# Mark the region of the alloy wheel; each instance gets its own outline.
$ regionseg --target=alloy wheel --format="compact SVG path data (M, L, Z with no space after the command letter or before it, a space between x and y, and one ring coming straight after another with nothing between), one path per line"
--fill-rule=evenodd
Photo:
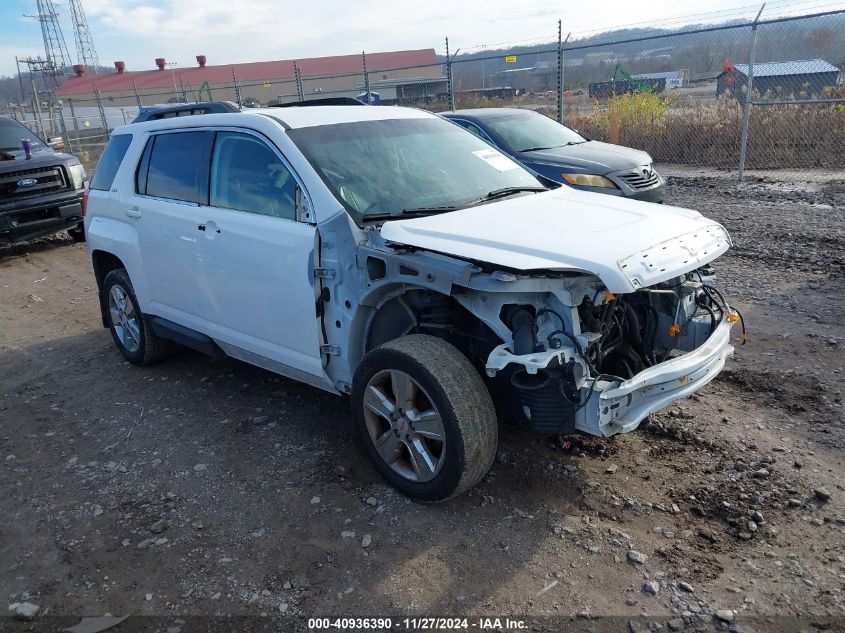
M133 353L140 348L140 331L138 317L133 304L125 290L118 285L112 285L109 294L109 310L112 326L120 342L128 352Z
M393 470L405 479L416 482L426 482L434 479L443 467L447 450L445 429L441 416L427 392L408 374L399 370L391 369L377 372L367 384L363 400L364 416L367 432L381 459Z

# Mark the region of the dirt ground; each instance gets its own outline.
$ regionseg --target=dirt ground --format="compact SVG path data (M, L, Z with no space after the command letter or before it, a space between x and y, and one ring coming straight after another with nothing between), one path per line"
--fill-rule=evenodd
M726 179L683 176L671 179L668 202L695 208L725 224L736 244L716 265L721 287L745 315L749 336L721 376L699 394L665 410L636 432L605 440L580 435L566 451L550 440L503 427L494 470L479 486L456 500L436 505L415 504L383 484L353 439L347 401L232 360L214 361L186 350L155 366L140 369L124 362L99 320L96 287L84 247L62 236L0 250L0 587L11 605L27 603L40 607L32 622L5 620L0 627L58 630L88 616L157 616L131 620L139 630L186 631L203 616L250 616L226 627L240 631L263 621L304 628L302 616L467 616L505 616L533 619L535 630L560 630L564 624L625 630L842 630L845 625L845 425L842 396L845 337L845 186L817 185L807 189L760 181L738 187Z

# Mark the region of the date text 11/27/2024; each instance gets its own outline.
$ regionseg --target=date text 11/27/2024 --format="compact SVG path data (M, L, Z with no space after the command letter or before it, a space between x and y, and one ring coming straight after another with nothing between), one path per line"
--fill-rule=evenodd
M336 618L309 618L307 627L311 630L360 630L385 631L398 630L402 631L449 630L492 630L505 631L526 629L524 620L496 617L464 618L430 617L401 618L397 619L377 617L368 618L356 617L346 618L338 617Z

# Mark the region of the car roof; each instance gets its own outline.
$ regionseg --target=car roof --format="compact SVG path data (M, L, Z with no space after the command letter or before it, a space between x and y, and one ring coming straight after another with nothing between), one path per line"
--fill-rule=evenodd
M477 108L460 110L452 112L447 111L442 113L446 118L458 117L456 118L472 118L482 120L514 115L536 114L535 111L517 108Z
M186 116L172 117L130 124L116 128L113 133L131 133L137 130L153 131L186 127L235 125L245 122L253 117L262 117L276 120L287 129L295 129L334 124L364 121L405 119L438 119L437 115L418 109L394 106L372 106L360 107L338 106L310 106L306 107L244 109L240 112L199 114Z
M380 120L409 119L438 118L434 114L418 109L395 106L374 106L360 107L338 106L308 106L310 107L272 108L252 111L277 119L290 128L296 129L321 125Z

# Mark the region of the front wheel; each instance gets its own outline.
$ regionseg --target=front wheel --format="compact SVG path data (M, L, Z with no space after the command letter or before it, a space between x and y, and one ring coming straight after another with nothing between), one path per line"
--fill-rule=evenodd
M381 475L392 485L407 496L426 501L440 501L463 492L477 483L487 474L495 457L498 435L496 414L487 388L470 361L454 347L442 339L425 335L409 335L386 343L368 353L357 367L353 382L352 403L356 431L368 455Z

